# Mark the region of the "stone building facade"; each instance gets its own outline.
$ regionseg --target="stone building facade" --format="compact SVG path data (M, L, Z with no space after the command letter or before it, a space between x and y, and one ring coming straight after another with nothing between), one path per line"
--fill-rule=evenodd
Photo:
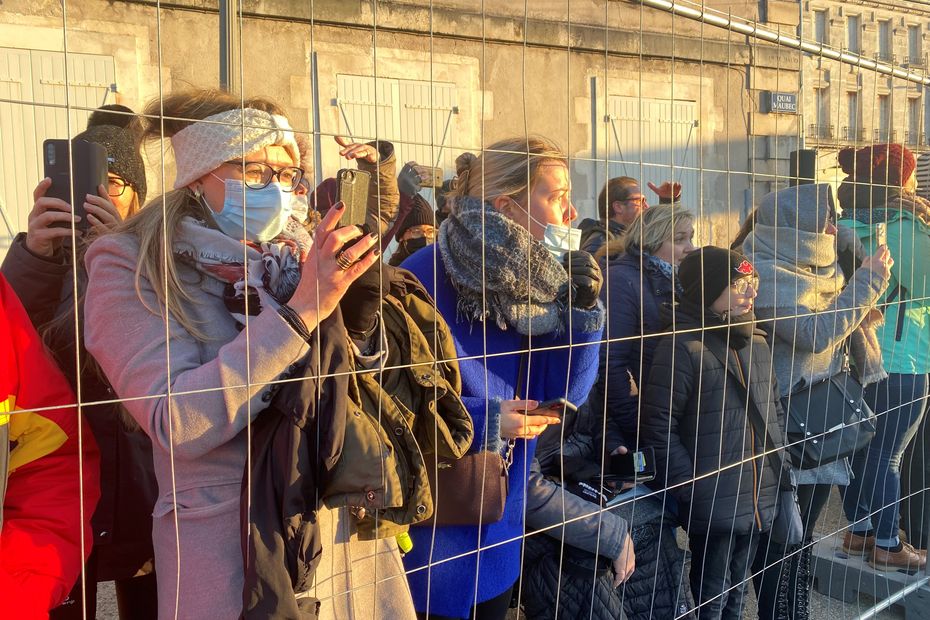
M559 141L570 155L575 203L586 217L596 214L596 196L607 177L624 174L652 182L675 177L685 183L685 203L704 215L725 214L735 218L788 174L788 153L798 146L804 124L802 113L771 109L766 102L780 94L796 98L802 87L797 52L626 0L533 0L524 15L524 3L501 0L470 0L314 0L244 0L241 38L241 92L280 100L298 131L316 132L320 179L340 166L332 134L348 134L357 139L387 138L396 142L402 158L442 165L450 174L454 157L463 150L477 151L504 136L540 133ZM42 174L36 146L43 138L78 133L90 107L117 100L136 109L161 93L192 86L217 87L219 80L219 17L217 0L177 0L165 8L147 0L73 0L62 5L56 0L5 0L0 8L0 146L3 150L0 198L9 233L25 228L32 187ZM779 30L794 33L801 15L800 3L780 0L742 1L712 0L705 7ZM171 179L170 152L155 145L148 148L150 196L157 196L164 166L166 178ZM726 221L712 236L726 238Z
M926 151L928 147L928 124L930 120L930 99L927 95L927 86L900 78L881 75L876 72L815 55L804 57L803 64L805 134L806 146L817 149L821 178L832 179L837 175L835 154L842 147L885 142L901 142L916 151ZM805 37L827 46L905 69L921 76L928 75L927 57L930 50L930 4L902 0L809 0L804 3L803 30Z

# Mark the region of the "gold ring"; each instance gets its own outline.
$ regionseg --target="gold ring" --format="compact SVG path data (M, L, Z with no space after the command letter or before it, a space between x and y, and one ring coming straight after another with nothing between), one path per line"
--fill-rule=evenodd
M339 253L336 257L336 262L340 269L344 271L348 270L355 263L349 259L344 251Z

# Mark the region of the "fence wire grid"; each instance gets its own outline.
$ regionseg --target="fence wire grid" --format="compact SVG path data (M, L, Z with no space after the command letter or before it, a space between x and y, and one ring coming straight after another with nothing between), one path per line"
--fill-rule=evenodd
M917 1L424 0L81 0L12 2L0 5L0 249L6 346L0 425L0 616L12 618L629 618L930 618L928 424L925 420L930 383L930 78L927 61L930 3Z

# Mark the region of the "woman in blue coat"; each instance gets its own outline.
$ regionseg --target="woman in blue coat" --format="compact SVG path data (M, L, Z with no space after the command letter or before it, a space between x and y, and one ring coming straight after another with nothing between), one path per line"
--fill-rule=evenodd
M531 413L541 401L563 397L577 405L584 402L597 375L599 342L605 313L597 298L601 283L600 271L591 255L573 250L560 259L558 238L565 237L576 213L571 201L567 159L559 148L544 138L518 138L495 143L464 172L454 193L452 213L440 228L437 243L414 254L402 266L413 272L433 295L455 338L462 377L462 397L474 420L475 436L472 451L490 449L510 452L509 489L502 520L485 525L412 528L413 548L404 558L416 609L422 618L504 618L521 568L521 539L524 532L525 488L539 433L559 418ZM627 544L625 564L618 577L625 579L633 570L632 544Z

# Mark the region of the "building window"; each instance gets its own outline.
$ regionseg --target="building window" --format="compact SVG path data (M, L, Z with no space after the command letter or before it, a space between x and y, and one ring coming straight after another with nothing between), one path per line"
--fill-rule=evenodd
M891 96L886 94L878 96L878 117L877 140L886 142L891 140Z
M815 91L816 103L816 122L812 132L814 137L825 138L831 138L833 133L830 121L829 88L817 88Z
M826 11L822 10L814 10L814 21L815 39L817 43L824 44L828 44L828 24Z
M860 16L854 15L850 15L847 19L847 50L853 53L861 53L861 48L860 38L861 32L861 20Z
M848 113L847 120L846 140L851 141L861 141L863 138L861 134L861 113L859 103L859 93L855 91L851 91L847 93L847 109Z
M878 37L879 49L878 51L879 59L885 61L892 61L893 57L892 44L893 37L892 32L892 24L890 20L883 20L878 23Z
M920 97L908 98L907 107L907 121L908 132L905 140L908 145L916 145L921 143L920 137L921 129L921 102Z
M922 32L920 25L910 25L908 28L908 63L912 65L923 65Z

